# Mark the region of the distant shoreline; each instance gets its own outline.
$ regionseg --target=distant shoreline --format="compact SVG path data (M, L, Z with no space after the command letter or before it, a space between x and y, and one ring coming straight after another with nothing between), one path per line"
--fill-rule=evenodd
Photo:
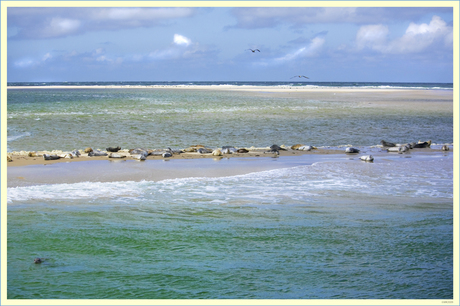
M269 85L265 86L249 85L45 85L41 86L7 86L7 89L188 89L211 90L226 90L249 91L262 91L260 90L275 92L288 92L292 91L299 92L369 92L383 91L387 92L392 91L400 91L404 92L413 91L453 91L453 88L417 88L409 87L405 88L401 87L359 87L325 86L307 85L303 86L283 85Z

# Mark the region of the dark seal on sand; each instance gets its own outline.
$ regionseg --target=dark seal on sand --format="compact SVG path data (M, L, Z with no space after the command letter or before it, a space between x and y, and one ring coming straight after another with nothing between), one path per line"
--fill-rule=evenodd
M381 142L382 146L387 147L395 147L396 145L396 144L389 142L387 142L383 140L381 140Z
M272 151L287 150L283 148L282 148L279 146L275 144L271 146L270 147L271 151Z
M110 147L106 148L106 151L109 152L117 152L122 149L120 148L122 147L118 146L116 147Z
M346 147L345 153L359 153L360 151L360 150L355 148L349 147L347 149Z
M60 156L56 155L43 154L44 161L45 160L55 160L60 159Z
M427 141L429 142L420 142L420 141L414 145L413 144L413 148L426 148L431 146L431 140Z

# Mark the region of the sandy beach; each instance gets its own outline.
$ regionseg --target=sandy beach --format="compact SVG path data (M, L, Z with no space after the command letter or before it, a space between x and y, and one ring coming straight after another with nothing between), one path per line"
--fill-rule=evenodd
M120 153L126 158L110 158L106 156L98 156L90 157L85 154L71 159L63 158L56 160L45 160L40 156L34 157L17 155L13 157L13 161L8 162L8 187L23 186L41 184L68 184L82 182L150 181L158 181L168 179L199 177L219 177L240 175L254 172L286 168L311 164L318 162L348 161L353 160L360 162L359 157L365 155L372 155L378 162L396 158L412 158L411 154L418 157L423 156L429 157L441 154L454 154L453 146L450 146L450 150L445 152L438 148L431 148L413 149L407 154L390 153L379 147L369 148L357 154L347 154L344 149L317 149L310 151L301 151L289 149L278 154L266 153L262 149L252 150L247 153L224 154L216 157L211 154L189 153L176 154L171 157L149 156L145 160L141 161L132 158L129 153Z

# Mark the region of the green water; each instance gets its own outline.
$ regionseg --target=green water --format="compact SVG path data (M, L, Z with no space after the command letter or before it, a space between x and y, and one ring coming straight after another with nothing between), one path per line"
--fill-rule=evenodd
M406 142L431 139L435 143L453 143L453 110L416 108L409 111L398 107L370 107L370 102L380 96L364 100L351 98L347 94L341 98L332 97L319 100L307 98L282 97L275 94L202 90L146 89L28 89L28 90L8 90L8 150L64 150L83 149L89 146L103 149L109 146L160 148L174 147L185 148L191 145L201 144L212 147L220 147L225 145L267 147L274 143L290 145L304 143L319 146L357 145L366 146L379 144L382 137L395 142Z

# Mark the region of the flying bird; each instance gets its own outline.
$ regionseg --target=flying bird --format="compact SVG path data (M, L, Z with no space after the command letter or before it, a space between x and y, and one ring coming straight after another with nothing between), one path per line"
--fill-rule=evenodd
M303 78L301 77L308 79L309 79L309 77L301 75L297 76L290 77L292 78L290 79L294 78L298 77L299 78Z
M252 51L254 54L255 52L256 51L260 52L260 50L258 49L246 49Z

